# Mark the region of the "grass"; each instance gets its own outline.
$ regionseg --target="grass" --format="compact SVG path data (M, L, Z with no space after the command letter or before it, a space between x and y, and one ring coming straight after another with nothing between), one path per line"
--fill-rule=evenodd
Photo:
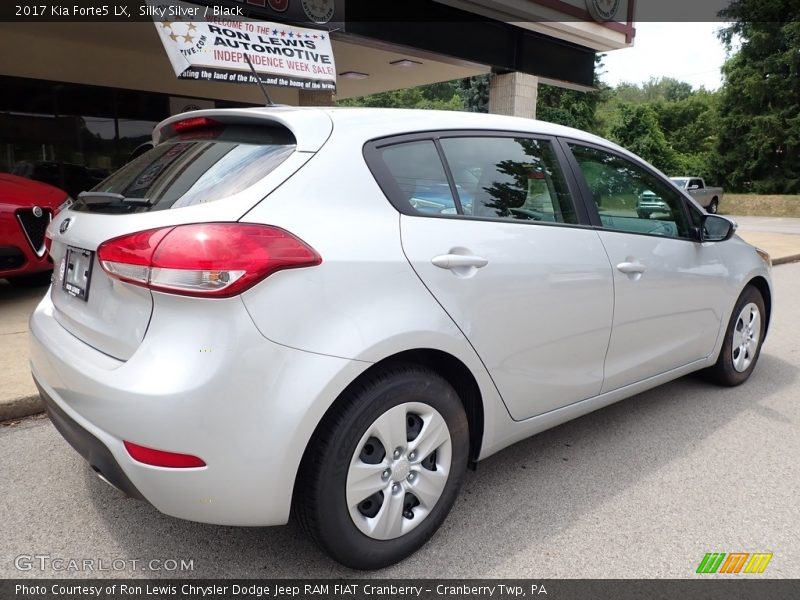
M800 218L800 195L767 195L745 194L729 194L725 193L720 205L720 213L729 215L787 217Z

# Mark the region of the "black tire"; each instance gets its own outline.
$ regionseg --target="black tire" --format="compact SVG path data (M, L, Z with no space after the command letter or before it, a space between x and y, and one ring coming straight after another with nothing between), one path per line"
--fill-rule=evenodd
M9 283L17 287L38 287L48 285L51 283L51 279L52 271L45 271L37 274L13 277L6 278L9 282Z
M468 422L460 399L452 387L441 376L423 366L408 365L393 367L377 373L354 385L320 423L304 455L293 497L293 514L309 536L335 560L348 567L365 570L382 568L402 560L423 546L437 530L451 509L462 483L468 460L469 446ZM421 402L437 410L449 429L452 451L449 475L441 495L428 515L414 528L402 536L385 540L373 539L358 529L349 512L346 499L346 483L349 466L360 440L377 419L391 408L409 402Z
M719 203L717 199L716 198L711 200L711 202L707 208L707 212L710 214L717 214L718 212L718 207Z
M702 371L701 374L708 380L719 385L732 387L744 383L750 376L758 361L766 329L766 316L764 300L760 292L754 286L746 286L735 305L725 332L725 338L716 364ZM734 369L733 348L734 334L740 313L750 302L757 306L760 316L760 327L758 341L749 366L741 372Z

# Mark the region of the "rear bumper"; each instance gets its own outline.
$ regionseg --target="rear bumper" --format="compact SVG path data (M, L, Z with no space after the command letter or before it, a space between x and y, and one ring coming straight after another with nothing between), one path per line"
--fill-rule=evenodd
M35 381L51 422L68 443L85 459L94 470L104 477L107 481L127 495L141 500L145 499L129 479L107 447L97 438L71 418L65 411L61 409L39 383Z
M155 311L144 341L128 361L119 361L99 352L67 332L54 318L54 308L48 293L30 319L31 369L58 430L106 479L131 495L143 498L164 514L195 521L226 525L280 525L288 520L295 477L305 448L324 412L348 383L367 367L366 363L304 352L272 343L258 332L239 298L215 301L154 295ZM148 447L197 456L205 460L206 467L179 469L156 467L133 461L124 446L126 440Z

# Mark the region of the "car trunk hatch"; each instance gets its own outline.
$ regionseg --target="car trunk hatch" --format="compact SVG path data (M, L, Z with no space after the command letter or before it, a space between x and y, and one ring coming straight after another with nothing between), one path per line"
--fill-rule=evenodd
M57 321L74 336L100 351L120 360L129 360L144 338L154 307L152 292L146 287L122 281L107 274L98 260L97 251L103 242L131 233L190 223L237 221L313 156L313 152L298 150L298 140L284 124L263 118L245 123L229 122L231 117L224 114L216 119L195 120L192 127L174 127L168 135L160 132L160 143L122 168L92 190L83 194L51 223L48 232L55 269L51 294Z

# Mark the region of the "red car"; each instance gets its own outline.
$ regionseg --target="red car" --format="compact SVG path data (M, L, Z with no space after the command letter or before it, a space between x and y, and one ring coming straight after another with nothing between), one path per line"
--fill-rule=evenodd
M28 285L43 284L48 282L53 266L45 244L45 232L47 226L61 204L67 200L66 192L50 185L5 173L0 173L0 278L4 278L13 284Z

